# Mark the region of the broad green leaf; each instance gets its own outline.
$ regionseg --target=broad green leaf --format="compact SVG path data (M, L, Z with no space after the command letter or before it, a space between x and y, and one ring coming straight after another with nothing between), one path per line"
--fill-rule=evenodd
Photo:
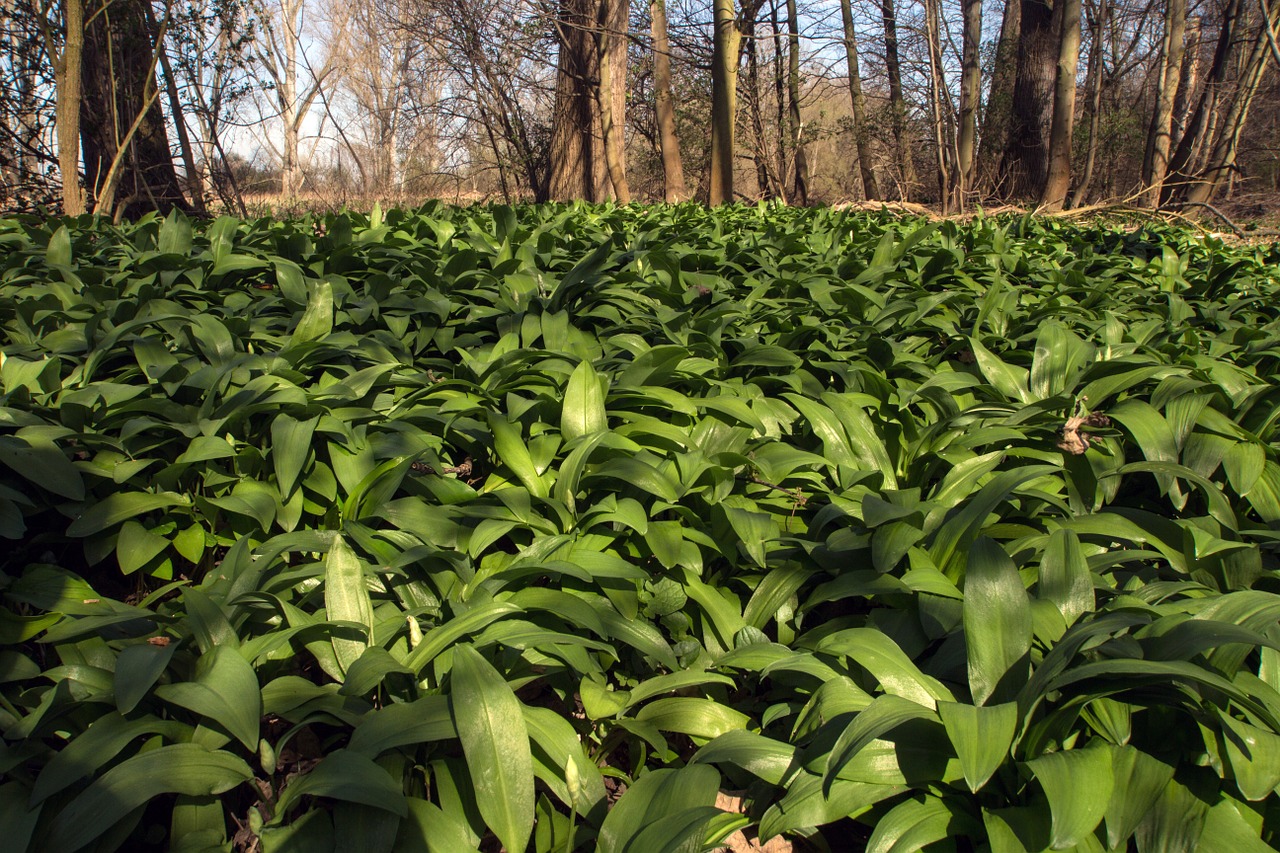
M0 462L37 488L74 501L85 500L85 487L81 473L53 441L36 439L32 440L19 436L0 436Z
M1086 748L1048 753L1025 763L1041 785L1048 799L1052 815L1051 846L1055 849L1064 849L1079 843L1099 825L1110 803L1114 782L1110 749L1105 748Z
M410 703L393 704L366 714L352 732L348 745L349 750L375 758L387 750L402 746L431 743L459 737L450 712L447 696L429 695Z
M966 783L971 791L976 792L984 786L996 770L1008 759L1018 723L1018 712L1016 702L997 705L971 705L947 702L939 702L938 712L964 773Z
M986 537L979 537L969 551L964 589L963 618L970 690L975 703L981 705L993 700L998 703L1010 700L1026 681L1029 672L1032 623L1029 599L1013 561L998 543Z
M640 775L610 810L600 829L596 849L602 853L638 853L645 849L634 843L653 822L656 815L675 817L685 810L705 808L714 804L719 784L719 774L709 765L696 765L678 769L660 769ZM701 849L701 839L688 838L677 846L666 848L670 853L693 853Z
M1222 739L1225 743L1225 752L1238 787L1247 801L1262 801L1272 794L1280 783L1280 735L1236 719L1223 712L1219 717L1223 723Z
M391 777L388 772L366 756L347 749L337 749L325 755L317 765L304 775L293 778L286 786L280 796L276 814L282 816L305 795L328 797L346 802L362 804L386 810L402 817L407 816L407 806L400 781Z
M927 794L923 799L907 799L897 805L878 821L866 847L867 853L913 853L930 844L958 834L955 827L956 817L945 801Z
M1110 800L1105 813L1108 844L1114 849L1118 849L1127 842L1137 827L1152 810L1173 777L1175 768L1131 746L1112 747L1114 784Z
M192 501L184 496L172 493L116 492L91 506L73 520L67 529L67 535L73 537L85 537L102 531L142 514L173 506L189 506Z
M498 459L510 469L533 496L546 498L549 493L548 485L539 474L530 455L529 450L521 436L519 427L513 424L500 414L490 413L488 417L488 423L493 435L495 453Z
M117 709L124 714L132 712L156 683L169 664L178 647L173 641L163 645L141 642L126 647L117 658L114 674L114 693Z
M688 697L670 697L650 702L637 712L636 719L649 724L661 731L681 733L695 738L711 739L732 730L745 728L750 719L739 711L713 700Z
M402 822L393 853L467 853L477 849L465 824L436 805L415 797L409 797L407 801L408 807L408 818Z
M322 280L314 284L309 296L307 305L283 350L289 350L310 342L317 341L331 334L334 324L334 300L331 282Z
M234 647L220 646L198 659L195 680L172 683L155 688L156 695L168 702L183 707L209 719L223 728L251 751L256 750L259 738L259 722L262 715L262 699L256 675L250 665Z
M319 415L307 420L300 421L285 414L279 414L272 420L271 433L271 455L281 499L285 501L291 496L311 452L312 437L320 420Z
M209 751L193 744L174 744L136 755L110 769L79 794L60 813L45 843L49 850L77 850L100 836L127 812L163 794L174 793L196 796L209 796L223 793L252 778L253 772L241 759L222 751Z
M795 758L795 747L744 729L735 729L718 736L700 749L690 761L690 765L727 763L746 771L773 785L781 785Z
M589 361L583 360L575 368L566 385L561 414L561 431L566 441L607 429L607 419L604 393L601 382L602 378Z
M374 620L373 608L365 578L363 564L341 536L336 536L324 563L324 598L327 616L330 620L352 622L364 628L362 637L334 636L331 641L338 664L344 673L361 656L371 643Z
M463 644L454 648L451 675L450 706L467 761L480 812L486 823L508 850L524 850L531 832L534 816L534 780L528 733L520 703L501 674L471 646Z
M1066 624L1070 626L1083 614L1093 611L1095 604L1093 579L1076 533L1064 528L1053 531L1043 552L1037 591L1039 597L1052 602L1057 606Z
M843 767L851 762L857 754L873 740L889 734L900 725L912 720L927 720L936 721L938 717L932 706L925 706L895 695L889 694L875 697L869 706L857 713L852 722L840 735L828 755L824 771L824 789L829 793L833 781L838 777Z

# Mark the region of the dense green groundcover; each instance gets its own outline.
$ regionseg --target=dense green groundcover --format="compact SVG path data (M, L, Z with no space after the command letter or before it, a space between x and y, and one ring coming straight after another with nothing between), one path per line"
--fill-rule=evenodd
M1238 248L1167 227L1081 228L1030 219L947 223L788 208L435 207L280 221L0 221L0 537L0 818L6 850L511 851L699 851L735 833L790 839L798 849L1252 851L1280 843L1280 249Z

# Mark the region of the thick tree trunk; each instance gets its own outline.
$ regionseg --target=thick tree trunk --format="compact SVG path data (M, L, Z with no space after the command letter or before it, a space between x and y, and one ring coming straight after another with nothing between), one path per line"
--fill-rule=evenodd
M1167 0L1162 47L1162 52L1155 107L1147 136L1142 175L1142 183L1147 189L1143 199L1151 206L1158 206L1161 188L1168 167L1171 144L1174 107L1183 66L1184 42L1187 13L1187 0Z
M654 83L658 133L664 172L664 194L666 202L679 202L688 198L678 140L671 84L670 50L665 9L666 0L651 0L650 6L652 35L654 43Z
M1012 106L1017 78L1016 73L1019 35L1021 24L1021 0L1005 0L1000 32L997 42L990 93L982 122L982 131L978 158L980 163L987 164L985 169L994 184L996 176L994 168L998 163L1006 149L1012 121Z
M711 155L708 203L713 206L734 201L734 140L738 59L741 35L736 19L734 0L714 0L714 39L712 65L712 98Z
M177 179L164 120L159 103L155 73L156 47L144 5L148 0L116 0L86 28L81 80L84 94L80 112L80 131L87 186L96 210L134 218L150 210L168 211L173 208L191 211ZM110 173L119 153L120 159L114 181Z
M847 65L857 154L864 195L868 201L880 198L880 193L874 170L867 133L867 124L865 102L862 86L857 48L856 33L851 9L850 0L840 0Z
M901 67L898 50L896 8L893 0L880 0L885 34L886 68L888 79L892 117L892 129L898 154L900 174L900 196L903 201L910 201L917 181L912 150L906 127L906 107L902 89Z
M547 194L550 199L600 201L608 197L608 180L599 106L595 91L599 78L599 56L593 31L596 25L599 0L561 0L557 31L559 43L556 90L549 155L550 169Z
M1049 139L1053 112L1054 86L1059 50L1053 10L1046 0L1021 0L1021 22L1010 128L1003 157L1001 171L1004 177L1004 196L1017 199L1041 199L1045 187L1049 166Z
M800 48L799 27L796 0L787 0L787 8L789 43L788 60L788 110L790 137L793 154L793 175L791 199L792 203L803 206L808 204L809 173L805 148L802 138L802 123L800 107L801 94L800 85L800 63L799 58Z
M1077 86L1077 76L1081 37L1081 0L1055 0L1062 4L1059 45L1056 69L1049 149L1049 167L1044 191L1041 198L1041 206L1048 211L1060 210L1064 206L1070 185L1072 144Z
M622 204L630 203L630 193L626 175L625 140L626 38L628 0L604 0L601 6L597 39L599 74L599 84L597 88L598 107L601 118L606 165L615 198Z
M962 69L959 114L959 129L957 145L957 198L962 208L968 194L974 186L974 161L976 130L976 114L981 95L981 67L980 63L982 8L982 0L964 0L963 5Z

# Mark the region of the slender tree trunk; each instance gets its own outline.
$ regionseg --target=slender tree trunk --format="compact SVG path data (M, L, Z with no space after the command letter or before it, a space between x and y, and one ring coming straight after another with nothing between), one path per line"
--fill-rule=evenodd
M1238 35L1238 22L1241 9L1241 0L1229 0L1222 14L1219 34L1210 68L1201 94L1168 165L1160 196L1161 205L1167 204L1182 192L1181 188L1194 172L1192 164L1197 151L1205 146L1205 140L1212 137L1209 131L1211 116L1220 113L1216 106L1220 92L1225 84L1233 56L1233 47Z
M901 180L900 196L903 201L910 201L917 181L912 150L906 127L906 106L902 90L901 66L898 52L897 23L894 0L880 0L885 34L886 69L888 77L893 134L897 148Z
M665 6L666 0L651 0L651 25L654 44L654 76L655 98L659 140L664 170L664 191L666 202L679 202L688 198L678 140L671 84L670 51Z
M1270 16L1262 19L1256 36L1228 110L1222 120L1221 129L1208 156L1205 167L1196 180L1183 186L1184 200L1190 203L1204 203L1211 200L1216 190L1234 173L1239 141L1252 104L1270 62L1274 32L1280 24L1280 2L1269 7Z
M994 184L996 166L1007 148L1013 113L1012 108L1015 90L1019 36L1021 24L1021 0L1005 0L1000 31L997 43L990 92L982 123L982 132L979 144L979 163L986 164L985 169Z
M785 183L785 176L787 172L787 152L788 142L786 128L786 84L783 59L782 34L778 13L778 1L774 0L771 6L770 22L774 51L773 63L774 69L774 89L776 113L776 121L774 127L776 135L775 143L776 147L775 189L777 197L786 200L787 190Z
M929 75L929 101L933 127L939 198L944 215L951 211L955 186L952 165L952 148L948 134L950 105L944 106L943 101L946 92L941 60L939 7L938 0L925 0L924 6Z
M601 8L597 43L598 47L599 84L596 88L601 119L606 164L615 199L622 204L630 203L630 193L626 175L624 131L625 126L626 38L628 0L604 0ZM620 56L617 47L622 47Z
M85 212L86 200L80 181L80 117L82 101L82 66L85 36L84 9L82 0L63 0L63 17L65 24L64 46L60 54L55 53L52 44L48 45L50 54L54 59L56 92L55 117L58 146L59 171L62 179L62 193L63 211L66 215L77 216Z
M981 68L980 63L982 8L982 0L964 0L963 7L962 67L959 115L959 132L957 146L957 199L962 209L968 194L975 184L974 167L977 110L981 95Z
M732 202L734 198L734 137L736 114L736 96L738 60L741 34L736 21L734 0L714 0L714 40L712 64L712 98L711 155L708 203L713 206Z
M755 162L758 193L760 198L765 199L777 197L771 172L762 111L762 95L760 85L758 40L756 36L756 21L746 19L743 23L746 43L748 107L754 140L753 157Z
M1050 130L1053 113L1055 74L1059 49L1053 9L1046 0L1022 0L1016 85L1012 102L1011 124L1001 168L1006 197L1021 199L1042 199L1047 180Z
M1060 210L1064 206L1069 188L1071 175L1071 160L1077 86L1077 76L1081 36L1081 0L1055 0L1062 4L1062 10L1049 150L1049 168L1044 192L1041 198L1041 206L1050 211Z
M1089 93L1089 132L1085 168L1081 179L1072 196L1070 204L1072 208L1079 207L1086 200L1094 175L1100 131L1100 118L1104 76L1103 57L1103 34L1110 11L1109 0L1101 0L1092 24L1092 37L1087 86Z
M1169 162L1172 134L1173 112L1183 65L1184 42L1187 13L1187 0L1167 0L1156 103L1148 133L1144 155L1142 182L1147 189L1143 200L1151 206L1158 206L1161 188Z
M1179 81L1173 110L1170 139L1171 150L1176 148L1185 132L1192 108L1192 98L1199 80L1201 61L1200 48L1203 31L1201 18L1188 16L1186 23L1185 42L1182 65L1179 71Z
M186 181L193 211L199 215L205 215L204 187L197 168L193 146L190 138L182 105L167 50L161 42L156 47L166 83L166 92L172 119L179 143L179 150L183 163ZM159 27L150 4L143 4L149 25L154 33L159 33Z
M874 170L867 133L867 124L865 102L862 86L857 48L856 33L851 9L850 0L840 0L847 65L857 154L864 195L868 201L880 198L880 193Z
M803 206L808 205L808 193L809 173L805 148L802 138L802 123L800 107L801 94L800 87L800 45L798 15L796 0L787 0L788 31L789 37L788 68L788 106L790 137L794 161L792 203Z

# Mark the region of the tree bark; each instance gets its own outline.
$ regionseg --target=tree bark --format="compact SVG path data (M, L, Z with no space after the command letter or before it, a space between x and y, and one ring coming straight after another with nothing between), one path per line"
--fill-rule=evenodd
M753 136L753 156L755 163L758 194L761 199L775 198L784 194L776 190L765 135L762 102L762 94L760 86L758 40L756 36L757 24L754 20L748 19L743 21L744 35L746 42L748 107Z
M738 59L741 34L736 20L734 0L714 0L714 38L712 64L712 105L710 173L708 203L713 206L731 202L734 198L734 140Z
M974 186L974 161L976 130L976 114L981 95L981 68L980 63L982 8L982 0L963 0L962 66L959 117L959 131L957 145L957 199L962 209L966 198Z
M1055 76L1059 51L1053 9L1046 0L1021 0L1019 47L1010 128L1000 170L1005 179L1004 196L1017 199L1040 199L1043 195L1048 175L1049 141L1053 110Z
M1142 183L1147 188L1143 200L1150 206L1158 206L1161 189L1168 166L1171 146L1174 106L1182 73L1187 12L1187 0L1167 0L1162 47L1162 54L1155 107L1147 136L1142 175Z
M1081 37L1081 0L1055 0L1061 3L1062 12L1049 145L1049 167L1044 191L1041 198L1041 206L1048 211L1060 210L1064 206L1070 185L1072 147L1077 87L1077 76Z
M880 198L880 193L874 170L867 133L866 110L860 72L855 28L851 9L850 0L840 0L855 138L858 160L864 195L868 201Z
M85 38L84 7L82 0L63 0L63 19L65 24L64 45L61 53L56 52L50 39L47 46L54 63L56 94L55 115L59 169L62 181L62 198L63 212L70 217L85 213L86 197L80 182L80 130L82 95L82 68Z
M791 199L793 204L804 206L808 205L808 193L809 173L805 148L802 138L802 123L800 107L800 45L798 16L796 0L787 0L787 11L789 40L788 63L788 111L790 138L793 155L793 175Z
M1095 170L1100 131L1101 106L1104 78L1103 47L1103 35L1110 12L1109 0L1101 0L1092 23L1093 32L1087 82L1089 94L1089 128L1086 161L1082 177L1072 195L1070 204L1072 208L1079 207L1087 198Z
M664 172L664 195L667 202L680 202L688 198L679 147L671 85L670 51L665 6L666 0L651 0L650 6L652 35L654 43L654 71L655 105L660 146Z
M954 170L952 166L953 157L950 106L943 75L940 40L940 12L938 0L925 0L924 6L929 75L928 93L933 127L939 198L944 215L951 211L956 188ZM943 106L944 95L949 103Z
M1005 0L1000 31L996 48L990 93L982 121L982 132L979 144L979 162L987 164L987 172L996 172L994 168L1006 150L1012 121L1012 105L1015 91L1019 35L1021 24L1021 0ZM993 173L991 177L993 185L996 177Z
M892 117L892 130L898 154L900 174L900 197L902 201L910 201L917 181L912 150L906 127L906 106L902 90L901 67L898 50L896 8L893 0L880 0L885 36L886 68L888 79Z
M559 18L556 23L559 45L556 90L549 155L550 165L548 197L554 200L583 199L589 201L601 201L608 197L608 180L599 106L595 91L599 78L599 57L593 32L596 24L599 0L561 0Z
M1160 202L1162 207L1184 192L1184 186L1193 174L1192 162L1197 150L1205 147L1211 115L1218 112L1215 106L1232 64L1233 47L1238 35L1238 24L1242 0L1229 0L1223 12L1213 58L1200 96L1169 163L1165 179L1161 187Z
M144 0L116 0L85 29L85 46L81 74L83 94L80 112L80 131L87 187L96 210L113 206L115 215L135 218L150 210L190 209L177 179L157 89L155 69L157 45L148 22ZM113 176L110 170L119 156L118 173Z
M625 141L626 37L628 0L602 0L597 37L599 80L596 92L601 120L606 165L615 199L624 204L630 203L630 193L626 175Z

